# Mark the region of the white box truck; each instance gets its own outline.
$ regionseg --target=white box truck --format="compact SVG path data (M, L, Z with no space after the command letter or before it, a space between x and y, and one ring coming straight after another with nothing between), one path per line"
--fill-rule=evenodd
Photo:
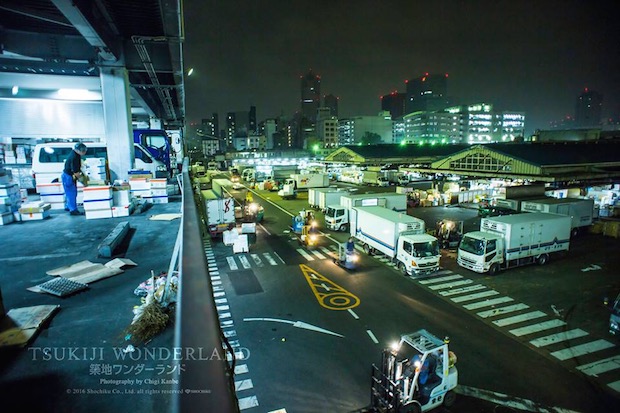
M380 206L388 209L406 213L407 207L407 198L406 194L390 193L361 194L341 196L339 204L327 205L325 211L325 222L328 229L339 231L346 231L349 227L349 211L352 207L361 206Z
M401 272L406 275L424 275L432 273L439 269L440 253L438 241L434 236L425 233L425 222L418 218L378 206L372 207L351 207L351 216L350 235L356 238L362 245L366 253L371 254L378 251L391 258Z
M481 218L480 231L467 232L463 237L458 247L457 262L460 266L476 272L496 275L500 270L533 263L543 265L548 262L550 254L569 249L571 226L570 217L564 215L549 213L526 213L520 214Z
M235 202L234 198L220 196L214 190L203 190L201 193L205 209L207 228L211 236L214 237L236 226L235 215Z
M327 205L338 204L341 196L345 195L349 195L351 193L346 189L342 189L334 187L330 187L326 188L312 188L308 189L308 203L310 207L319 210L324 211Z
M382 187L391 185L388 179L385 175L383 171L365 170L367 171L363 171L362 183L368 185L380 186Z
M327 174L317 173L313 173L309 174L291 174L290 178L286 179L284 185L292 185L295 190L307 190L310 188L314 188L329 187L329 177Z
M521 202L521 212L540 212L561 214L571 217L571 236L577 235L579 231L592 225L594 213L594 199L570 198L556 198L551 197L542 199L525 201Z

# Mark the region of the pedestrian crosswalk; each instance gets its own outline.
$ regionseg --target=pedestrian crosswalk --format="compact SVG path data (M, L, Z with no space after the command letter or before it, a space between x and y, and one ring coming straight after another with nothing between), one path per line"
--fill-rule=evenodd
M548 351L551 356L561 362L571 362L569 367L576 366L577 370L597 380L620 393L620 356L616 344L604 339L591 337L589 333L579 328L567 329L567 323L556 315L530 308L528 304L516 302L512 297L503 295L496 291L454 272L443 269L430 278L414 279L417 283L461 306L483 320L488 321L494 326L517 338L522 339L535 348Z

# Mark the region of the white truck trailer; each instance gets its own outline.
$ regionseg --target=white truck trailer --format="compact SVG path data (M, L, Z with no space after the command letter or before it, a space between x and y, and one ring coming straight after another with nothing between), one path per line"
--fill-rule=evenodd
M361 206L380 206L388 209L406 213L407 207L407 194L387 193L361 194L341 196L339 204L327 205L325 209L325 222L327 228L336 231L346 231L349 227L349 210L354 207Z
M582 230L592 225L594 213L594 199L570 198L557 198L550 197L542 199L525 201L521 202L521 212L536 212L553 213L565 215L571 217L571 236L575 236Z
M550 254L569 250L571 223L570 217L564 215L549 213L525 213L520 214L481 218L480 231L467 232L463 237L458 248L457 263L461 266L476 272L496 275L500 270L533 263L543 265L548 262Z
M227 230L234 228L236 224L235 217L235 202L234 198L221 196L213 190L203 190L201 193L205 210L207 228L212 238L213 237L217 236Z
M440 253L438 241L434 236L426 234L424 220L379 206L351 208L351 216L350 235L356 238L362 245L366 253L371 254L375 252L380 252L391 258L404 275L424 275L432 273L439 269Z
M326 188L310 188L308 191L308 203L310 207L319 210L324 211L327 205L338 204L341 196L345 196L351 194L347 189L343 189L332 187Z
M317 173L311 173L309 174L291 174L290 178L286 179L284 184L292 185L294 189L300 191L307 190L310 188L320 188L329 186L329 177L327 174Z

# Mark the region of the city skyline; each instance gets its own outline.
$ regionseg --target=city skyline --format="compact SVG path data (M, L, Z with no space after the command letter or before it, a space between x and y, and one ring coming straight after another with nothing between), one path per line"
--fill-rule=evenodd
M198 122L214 113L224 114L256 106L258 121L282 115L289 116L301 109L299 79L311 70L321 77L321 95L333 94L338 97L340 117L377 114L381 109L380 96L396 91L405 92L405 81L428 73L449 73L448 94L463 104L487 102L501 109L526 112L526 136L536 129L549 128L550 123L574 114L576 98L586 87L603 95L602 117L618 116L620 83L617 74L619 50L612 32L611 17L619 6L600 2L575 2L543 1L535 5L482 1L462 3L446 1L431 5L397 1L379 3L359 0L352 8L348 2L331 3L294 1L282 6L274 2L219 4L189 0L186 4L185 66L195 68L192 77L186 78L188 122Z

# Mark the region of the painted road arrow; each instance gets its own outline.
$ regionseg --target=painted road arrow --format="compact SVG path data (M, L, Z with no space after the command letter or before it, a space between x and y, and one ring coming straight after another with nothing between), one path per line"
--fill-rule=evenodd
M323 276L304 264L300 264L300 268L311 288L320 305L331 310L348 310L357 307L360 303L360 299L356 296L327 278Z
M332 335L339 337L345 337L342 335L322 328L300 321L294 321L281 319L271 318L244 318L243 321L258 321L277 322L289 324L293 325L295 327Z

